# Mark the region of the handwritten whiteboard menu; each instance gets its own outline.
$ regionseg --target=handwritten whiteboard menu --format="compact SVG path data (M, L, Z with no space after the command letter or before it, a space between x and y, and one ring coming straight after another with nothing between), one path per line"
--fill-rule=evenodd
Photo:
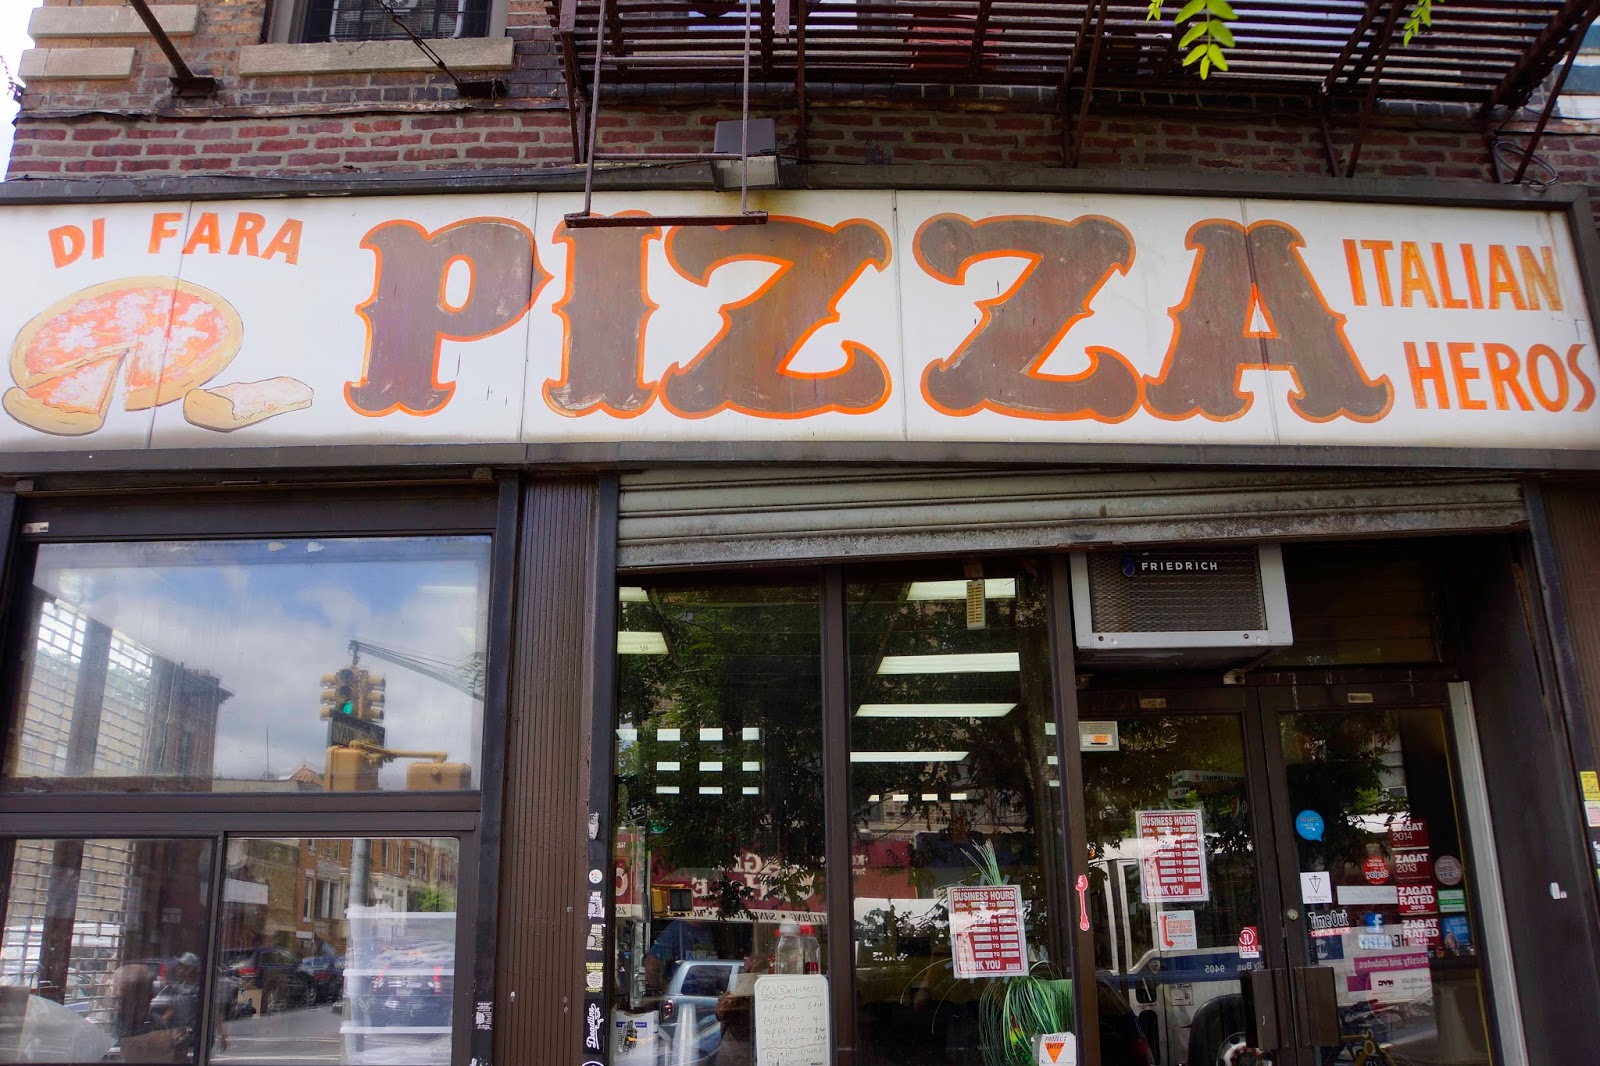
M826 977L819 975L762 975L755 982L755 1014L756 1066L827 1066L829 1038L828 995Z

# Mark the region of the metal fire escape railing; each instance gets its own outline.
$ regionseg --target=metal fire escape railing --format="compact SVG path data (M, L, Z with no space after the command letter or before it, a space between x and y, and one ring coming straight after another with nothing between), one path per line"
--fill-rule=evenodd
M714 226L764 224L769 218L765 211L751 211L748 204L750 145L750 76L755 0L744 0L743 15L740 144L740 152L641 152L621 153L600 151L598 141L601 106L602 72L607 64L606 33L595 33L594 58L587 105L588 121L583 146L585 169L583 210L563 216L567 228L581 228L703 225ZM737 160L740 168L740 201L738 214L660 216L635 214L595 215L592 210L595 170L597 161L637 163L707 161L712 163ZM575 14L576 0L562 0L561 25L565 29L569 15ZM607 25L607 0L598 0L597 25ZM568 80L569 105L572 101L573 82ZM619 55L615 61L625 62Z
M641 86L741 84L790 85L798 124L797 154L805 160L808 108L817 85L833 84L859 97L897 93L902 86L1039 87L1054 90L1060 112L1063 155L1070 166L1077 163L1096 94L1150 93L1300 100L1322 122L1331 172L1354 174L1372 118L1384 101L1441 102L1478 108L1487 134L1496 111L1523 107L1564 60L1568 70L1584 33L1600 11L1600 0L1441 0L1433 7L1432 28L1404 45L1399 24L1411 10L1411 0L1268 0L1238 5L1227 69L1202 82L1184 62L1173 23L1147 20L1149 0L748 0L546 0L558 25L579 161L586 159L576 116L591 104L602 67L610 84ZM1524 152L1524 162L1547 125L1553 109L1547 100ZM1334 144L1334 121L1353 126L1344 159Z

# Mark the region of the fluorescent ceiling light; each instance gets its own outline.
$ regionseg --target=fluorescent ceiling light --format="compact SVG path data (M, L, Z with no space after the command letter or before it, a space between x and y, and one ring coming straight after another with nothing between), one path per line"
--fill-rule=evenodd
M759 772L761 768L761 763L757 760L744 760L742 763L742 769L747 772Z
M699 729L699 739L703 741L721 742L723 739L723 729L714 727L703 727Z
M920 795L923 801L937 801L939 797L937 793L925 793Z
M868 796L868 802L876 804L880 802L881 798L880 794L872 794Z
M939 655L887 655L882 658L877 673L881 675L960 673L1020 672L1020 657L1018 652L992 652L988 653L959 653Z
M704 760L699 762L699 768L700 772L721 772L723 769L723 762L719 760Z
M679 761L657 761L655 769L659 772L675 772L679 771L681 767Z
M622 631L617 634L618 655L647 655L666 654L668 649L662 632L646 632Z
M965 580L913 582L906 597L908 601L965 600L967 584ZM985 579L985 599L1010 599L1015 597L1015 579Z
M759 727L742 727L741 739L745 741L756 741L760 739L760 731Z
M742 794L747 795L758 795L760 790L758 786L742 786Z
M628 726L623 726L617 728L617 733L620 740L627 743L632 743L637 741L638 737L638 731L636 727Z
M702 795L723 795L723 790L722 786L700 786L698 792Z
M658 785L655 790L657 794L664 795L676 795L680 793L679 786L673 785Z
M1045 736L1056 736L1056 726L1054 722L1050 722L1045 724Z
M969 751L853 751L849 757L853 763L900 763L961 762L969 756Z
M950 794L950 800L955 801L966 801L968 798L968 794L964 792L954 792Z
M864 718L1000 718L1009 714L1018 704L1010 703L895 704L863 704L858 709L857 716Z
M623 603L649 603L647 591L641 587L624 586L619 588L619 601Z
M674 727L660 727L657 731L657 740L667 742L678 742L681 738L681 729Z
M903 793L895 793L891 795L891 800L895 802L909 802L909 794Z

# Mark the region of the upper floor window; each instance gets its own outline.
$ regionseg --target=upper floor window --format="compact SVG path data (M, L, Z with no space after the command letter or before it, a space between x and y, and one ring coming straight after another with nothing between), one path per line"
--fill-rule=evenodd
M490 34L495 0L388 0L387 4L374 0L300 0L288 4L288 25L274 25L273 39L313 43L408 39L407 29L423 39L484 37ZM390 8L400 16L404 29L390 12Z

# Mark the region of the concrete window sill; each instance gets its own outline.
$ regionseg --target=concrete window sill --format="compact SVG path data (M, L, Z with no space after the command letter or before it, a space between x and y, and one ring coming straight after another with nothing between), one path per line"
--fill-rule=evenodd
M130 47L96 47L92 48L37 48L24 50L16 74L26 83L48 80L106 80L125 79L131 76L135 50Z
M128 6L40 7L31 13L27 32L36 41L54 38L81 38L127 36L147 36L148 29L133 8ZM190 36L196 32L199 18L199 5L152 5L152 10L163 29L171 36Z
M338 43L254 45L241 48L239 54L239 74L246 77L391 72L432 72L438 69L410 40ZM510 37L433 40L428 44L454 72L510 70L514 62L514 42Z

